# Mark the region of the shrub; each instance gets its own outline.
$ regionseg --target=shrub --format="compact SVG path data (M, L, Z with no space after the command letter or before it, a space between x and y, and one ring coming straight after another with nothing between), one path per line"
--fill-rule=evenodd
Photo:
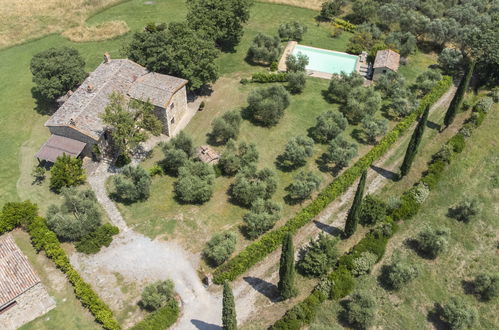
M344 0L327 0L329 1L324 1L321 6L320 16L322 19L330 21L331 20L336 16L340 15L342 12L341 7L345 5L346 4Z
M387 211L387 205L381 200L371 195L367 195L363 200L362 203L359 216L359 221L363 226L369 225L373 225L378 223L385 219Z
M0 213L0 235L6 232L12 231L14 229L19 226L27 226L34 220L38 213L38 206L28 201L23 202L9 202L4 204Z
M357 26L345 20L338 18L334 18L334 24L333 24L335 28L340 28L344 30L345 31L353 33L356 30Z
M459 134L454 135L448 142L448 145L452 147L453 151L457 153L461 153L464 149L465 145L465 139L464 135L457 133Z
M420 94L424 94L429 92L430 90L434 88L436 84L440 81L442 77L440 73L436 70L431 69L424 72L417 77L414 86L412 86L413 90Z
M499 87L494 87L496 88L493 88L490 94L490 95L492 98L493 102L498 103L499 101Z
M298 55L294 55L292 54L287 56L285 63L286 64L287 72L292 73L304 72L306 71L306 67L309 63L309 59L306 55L299 53Z
M378 258L374 253L368 252L362 252L359 257L354 258L352 262L352 274L358 276L362 275L367 274L369 273L373 265L376 264Z
M477 199L466 198L460 202L454 207L449 210L449 216L459 221L467 223L476 218L480 211L480 207L479 202Z
M448 303L442 307L442 320L448 324L451 329L464 329L471 328L477 320L478 316L476 309L467 305L462 298L456 297L452 297Z
M245 215L243 219L245 223L245 233L249 238L253 239L259 236L272 228L279 218L280 216L281 207L277 204L269 200L257 199L252 205L251 212Z
M289 106L290 100L289 94L283 86L277 85L276 85L265 88L259 88L252 91L248 97L248 110L254 120L266 126L273 126L277 124L279 120L284 114L284 110Z
M69 156L69 155L64 154L58 157L54 163L50 171L51 172L50 183L50 188L57 193L60 193L63 187L70 187L82 184L86 178L82 165L83 163L81 159Z
M298 94L302 93L305 88L306 80L305 73L301 72L292 72L288 73L288 83L286 87L290 92L294 94Z
M327 150L322 156L322 160L326 163L332 163L340 169L348 166L349 161L357 155L357 144L348 142L339 135L330 142Z
M363 85L364 79L361 75L356 72L349 74L343 72L339 75L333 75L330 81L328 89L325 93L325 97L329 102L333 102L343 104L346 100L350 92L357 87L361 87Z
M291 22L285 23L280 25L278 31L281 40L290 40L301 41L303 36L303 34L307 32L307 27L298 22L294 21L295 22Z
M252 77L251 82L258 83L268 83L283 82L287 82L288 80L288 73L286 72L271 73L265 72L257 72L252 75Z
M349 91L345 101L339 109L343 113L350 123L355 124L360 123L365 117L373 116L377 111L381 109L382 101L381 95L371 87L361 87L357 87Z
M478 112L480 112L487 113L491 108L494 102L494 100L490 97L483 97L478 101L474 107L474 110Z
M174 294L175 296L174 283L170 280L163 281L158 281L146 286L142 292L141 299L138 304L144 309L150 311L154 311L164 306L169 302L175 299Z
M423 183L418 183L409 190L409 191L412 195L415 201L420 204L423 204L429 195L430 191L427 185Z
M494 273L483 273L476 276L473 285L475 294L479 295L483 300L491 300L499 296L499 273L492 274Z
M33 183L38 184L40 184L45 180L46 176L46 168L40 165L36 165L33 169L31 174L34 178L34 179Z
M120 201L128 203L133 203L133 202L146 200L150 194L151 179L146 170L139 166L126 165L120 174L113 177L113 181L115 189L114 196Z
M225 113L220 117L216 118L212 123L212 130L210 134L210 138L216 143L224 144L231 139L236 139L239 134L240 124L242 119L240 113L237 111L230 111Z
M111 244L112 240L112 236L119 233L119 228L110 224L105 224L100 226L94 231L89 233L82 237L80 241L75 244L76 250L79 252L87 254L93 254L98 253L103 246L107 247Z
M310 135L316 142L321 143L327 143L338 136L342 132L344 131L347 125L347 121L343 114L339 112L335 111L327 111L320 114L316 119L316 123L314 127L310 128Z
M431 258L435 258L439 255L446 251L448 244L448 238L451 232L446 228L435 229L428 226L427 228L420 232L416 239L418 250Z
M265 200L270 198L275 193L277 186L275 175L276 174L269 169L265 169L257 171L253 168L247 168L237 175L231 189L231 195L234 200L244 206L251 206L256 200L260 198Z
M187 164L179 169L179 177L174 188L176 198L185 203L199 203L201 204L208 201L213 196L215 174L212 166L206 163L189 161Z
M285 149L283 153L277 157L277 162L280 167L287 169L292 169L306 165L307 158L311 157L313 153L314 142L310 138L301 136L297 136L290 139L286 144Z
M410 282L418 276L418 270L415 266L405 263L401 262L397 262L390 265L385 266L382 271L381 280L386 287L393 290L399 290Z
M203 255L207 260L210 263L216 266L221 264L230 257L235 248L236 242L236 234L232 232L224 232L213 235L212 237L207 243L203 251Z
M312 239L309 244L304 250L302 258L298 261L297 266L301 273L307 276L319 277L329 272L330 270L336 263L339 253L336 247L337 239L329 237L322 233L321 233L316 240Z
M248 51L247 55L247 59L253 62L265 64L269 64L277 60L280 54L281 47L280 42L280 38L276 36L274 37L266 35L259 33L254 39Z
M115 164L116 168L120 168L131 163L131 159L129 155L125 153L121 153L121 155L120 153L116 159Z
M192 140L190 136L189 136L182 131L161 147L166 157L161 161L161 165L166 172L176 176L180 168L186 165L188 161L194 154L194 145Z
M153 177L157 175L163 175L164 173L163 169L160 165L156 164L157 165L153 165L149 170L148 173L150 177Z
M450 143L446 143L448 144L443 145L440 150L436 153L432 155L431 163L433 163L442 162L448 164L450 163L454 152L453 149L452 145Z
M462 52L458 49L454 48L444 48L438 56L438 63L441 69L447 74L454 75L462 70L464 62L463 60L463 56Z
M288 193L287 198L289 198L291 202L298 201L302 201L310 197L313 192L319 189L320 185L321 179L320 177L311 172L306 172L302 171L294 177L293 182L285 189Z
M240 142L237 147L233 140L229 140L227 144L225 149L221 155L218 166L221 170L223 174L228 176L232 176L236 174L244 168L249 167L254 167L258 160L258 153L255 144L252 143L248 144L244 142Z
M76 241L80 240L86 235L96 230L101 222L101 215L94 192L90 190L86 190L78 192L73 188L64 188L62 192L64 200L61 206L52 205L48 208L47 215L47 224L49 228L55 232L60 239L70 241Z
M346 304L345 311L346 321L351 325L357 328L365 329L372 325L375 317L375 300L366 294L360 293L354 293L351 298Z
M362 120L362 124L365 136L367 137L367 142L372 144L376 144L376 137L386 134L388 122L386 119L375 119L371 117L367 117Z
M168 328L172 326L177 320L180 314L180 310L178 304L175 300L171 300L164 306L149 314L141 321L130 329L135 330L150 330L163 328Z
M352 292L355 285L355 281L350 271L344 266L339 266L335 271L331 273L328 277L331 283L331 290L330 297L335 300L340 299L346 296Z

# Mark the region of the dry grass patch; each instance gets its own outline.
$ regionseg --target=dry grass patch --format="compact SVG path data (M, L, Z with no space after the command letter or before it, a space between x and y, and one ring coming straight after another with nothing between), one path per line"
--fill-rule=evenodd
M114 5L124 0L46 0L42 1L36 0L0 0L0 48L6 47L22 43L27 40L43 36L52 33L60 32L70 27L83 25L86 19L92 14L107 7Z
M122 21L111 21L91 26L83 25L68 29L62 33L63 36L71 41L76 42L80 42L99 41L111 39L125 34L130 30L126 22Z
M259 1L266 2L280 4L282 4L299 7L315 10L320 10L321 6L324 1L325 0L261 0Z

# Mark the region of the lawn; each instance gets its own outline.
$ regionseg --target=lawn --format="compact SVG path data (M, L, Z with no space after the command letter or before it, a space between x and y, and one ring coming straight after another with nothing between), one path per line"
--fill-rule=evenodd
M421 329L429 327L428 315L436 302L444 304L453 296L462 296L468 304L478 309L479 317L473 329L493 329L499 326L496 302L481 302L471 295L465 293L462 281L470 281L480 272L496 271L499 258L497 251L497 238L499 234L499 225L497 219L497 210L499 206L499 184L498 177L499 143L495 137L496 128L499 123L499 115L497 104L494 111L490 113L484 123L469 140L465 149L445 172L437 188L433 190L420 213L409 221L400 224L399 230L389 244L384 259L376 266L371 275L363 276L357 280L358 289L366 292L375 298L378 309L375 324L377 328L390 329ZM434 260L423 259L405 245L406 239L414 237L426 224L437 226L445 226L451 230L448 252ZM389 292L381 288L377 281L381 266L400 259L406 260L420 268L420 276L398 292ZM446 216L449 208L461 200L464 196L476 197L480 200L482 209L477 219L467 224L459 222ZM341 308L337 302L327 301L320 309L311 329L331 329L342 328L336 317ZM388 196L389 186L384 196Z

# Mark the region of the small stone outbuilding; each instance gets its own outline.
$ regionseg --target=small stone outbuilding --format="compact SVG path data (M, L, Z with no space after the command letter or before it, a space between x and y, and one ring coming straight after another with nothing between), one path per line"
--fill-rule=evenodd
M219 161L221 155L215 150L209 146L208 145L204 145L199 147L196 149L196 155L199 160L205 163L212 164L217 164Z
M26 257L17 246L10 234L6 234L0 237L0 329L5 330L14 330L25 324L46 313L55 307L55 302L53 298L49 296L39 278L30 265Z
M373 80L376 81L384 74L389 70L393 71L397 71L399 67L400 63L400 54L390 49L382 50L377 52L374 63L373 68L374 69L373 76Z

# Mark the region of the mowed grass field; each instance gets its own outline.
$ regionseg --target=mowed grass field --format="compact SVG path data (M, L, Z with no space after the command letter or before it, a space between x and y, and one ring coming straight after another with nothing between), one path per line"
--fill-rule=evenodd
M499 318L497 312L497 301L483 302L471 295L465 293L463 286L464 281L471 281L478 273L496 271L499 260L497 249L499 234L499 223L497 215L499 211L499 141L495 138L497 125L499 125L499 107L496 105L483 124L468 141L463 153L458 156L445 172L437 188L432 191L419 214L407 222L402 222L397 233L389 243L385 257L374 269L370 275L359 277L356 282L357 288L375 297L377 309L375 327L385 329L427 329L435 327L429 314L435 303L445 304L453 296L463 297L467 303L478 310L479 318L473 329L496 329L499 325ZM448 227L451 231L448 251L434 260L423 259L405 245L405 241L413 237L426 225ZM387 291L379 286L378 279L382 265L389 264L395 260L406 260L420 268L420 276L398 292ZM465 196L474 197L480 200L482 209L479 216L470 223L466 224L447 217L448 209L462 200ZM328 301L323 305L310 329L338 329L343 328L338 320L338 314L341 308L339 303ZM394 194L388 186L383 194L385 198Z

